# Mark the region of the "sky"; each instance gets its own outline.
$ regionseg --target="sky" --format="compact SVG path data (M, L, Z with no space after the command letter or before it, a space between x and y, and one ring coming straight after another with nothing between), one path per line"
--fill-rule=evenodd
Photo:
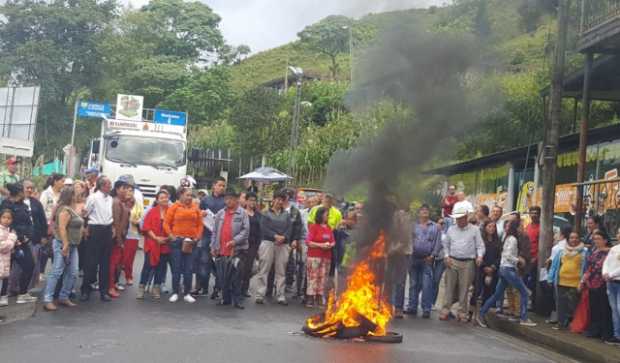
M285 44L296 39L296 34L306 26L312 24L329 15L344 15L354 17L359 17L369 13L375 13L401 9L428 7L432 5L441 5L452 0L200 0L208 5L218 14L222 17L221 28L227 42L232 45L244 44L250 46L253 53L272 48ZM127 0L134 8L146 4L149 0Z

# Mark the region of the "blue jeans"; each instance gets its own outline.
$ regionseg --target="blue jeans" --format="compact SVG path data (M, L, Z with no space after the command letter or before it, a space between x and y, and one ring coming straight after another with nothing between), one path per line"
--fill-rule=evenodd
M151 266L149 253L145 253L144 258L144 262L141 274L140 281L140 285L147 285L152 279L154 285L160 285L165 283L166 271L167 264L172 265L170 254L161 254L160 257L159 264L156 266Z
M523 321L527 320L528 293L525 285L515 268L507 267L500 267L499 274L499 280L495 292L484 304L481 309L480 314L485 315L493 305L494 307L497 301L503 301L505 289L510 285L519 290L521 298L520 299L520 319Z
M439 290L439 285L441 281L441 279L445 270L445 266L443 258L438 260L435 260L433 264L433 287L432 285L433 291L433 304L436 304L437 299Z
M189 294L191 290L193 274L192 271L194 255L193 253L182 253L182 244L183 238L178 238L171 244L172 274L172 279L173 291L176 295L180 293L180 282L181 276L183 276L184 294Z
M62 242L54 239L52 244L53 254L53 264L52 269L48 275L46 285L44 292L44 302L47 303L52 302L58 281L63 275L62 286L59 296L60 301L68 300L71 293L78 274L79 259L78 256L77 246L70 246L69 256L66 259L62 254Z
M615 338L620 338L620 282L616 281L609 281L607 285L608 298L612 313L613 329L613 334Z
M433 283L433 266L426 263L425 259L413 256L412 255L409 271L410 284L409 289L409 299L408 310L412 312L417 311L419 294L422 293L422 309L425 313L431 311L434 296Z

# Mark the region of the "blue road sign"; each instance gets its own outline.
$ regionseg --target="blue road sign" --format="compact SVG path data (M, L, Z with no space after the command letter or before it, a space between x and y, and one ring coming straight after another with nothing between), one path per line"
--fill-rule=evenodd
M98 103L87 101L80 101L78 105L78 117L96 117L100 118L105 117L109 118L111 116L112 112L111 104L107 103Z
M181 126L185 126L187 122L187 116L185 112L173 111L159 109L155 109L154 114L154 123L173 125Z

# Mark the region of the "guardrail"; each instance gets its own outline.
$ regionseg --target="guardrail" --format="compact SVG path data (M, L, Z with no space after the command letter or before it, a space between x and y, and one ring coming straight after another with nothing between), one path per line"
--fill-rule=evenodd
M581 19L580 30L581 34L587 33L601 25L613 19L620 17L620 0L581 0Z

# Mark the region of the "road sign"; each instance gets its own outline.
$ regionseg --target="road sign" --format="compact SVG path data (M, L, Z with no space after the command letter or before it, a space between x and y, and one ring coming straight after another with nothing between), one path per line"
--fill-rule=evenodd
M102 118L104 117L109 118L112 113L112 109L110 103L98 103L87 101L80 101L78 105L78 117L95 117Z
M39 87L12 87L8 88L0 88L0 154L5 154L26 157L32 157L33 153L34 141L39 99Z
M187 116L185 112L173 111L159 109L155 109L154 116L154 122L157 123L164 124L181 126L185 126L187 122Z

